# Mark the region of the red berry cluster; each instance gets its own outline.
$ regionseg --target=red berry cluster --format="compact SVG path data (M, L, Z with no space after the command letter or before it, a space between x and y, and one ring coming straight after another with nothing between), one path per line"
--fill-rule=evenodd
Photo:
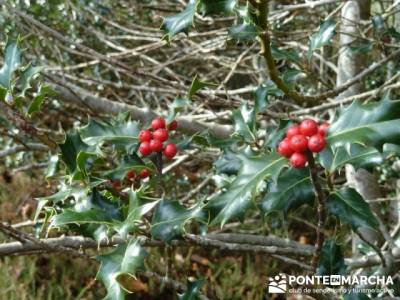
M144 179L150 176L151 174L149 170L147 169L143 169L138 173L140 174L136 174L135 170L131 170L126 174L126 178L128 181L128 182L132 183L136 180L140 181L138 180ZM122 182L119 180L110 180L111 186L112 184L113 189L118 190L122 188Z
M278 153L290 159L290 164L295 168L303 168L307 162L307 157L305 153L307 151L315 153L321 152L326 147L325 135L330 125L326 122L319 125L314 120L306 119L299 124L301 125L295 124L288 128L285 138L278 144Z
M156 117L151 123L151 129L142 130L139 134L139 140L140 142L139 151L143 156L147 156L154 152L157 153L163 152L164 156L168 159L172 159L176 155L177 151L176 145L174 143L170 143L164 146L164 142L168 140L170 131L175 131L178 126L176 119L166 126L165 120L160 117Z

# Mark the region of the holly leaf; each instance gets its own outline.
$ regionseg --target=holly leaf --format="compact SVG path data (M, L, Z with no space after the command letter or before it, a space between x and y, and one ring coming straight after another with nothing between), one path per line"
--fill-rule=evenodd
M287 130L289 127L293 122L290 120L281 119L280 121L279 119L279 124L277 127L275 126L272 128L267 128L266 138L265 143L265 145L271 148L275 149L278 145L283 139L286 134Z
M138 122L132 121L116 120L111 124L102 123L93 119L91 119L88 124L80 129L79 132L84 142L91 146L100 145L105 142L109 141L118 146L123 146L132 147L135 145L137 145L138 137L140 130Z
M234 26L228 29L228 36L232 39L238 42L242 42L246 43L255 41L257 37L258 33L257 27L255 25L251 23L243 22L243 23L236 26Z
M19 45L18 40L8 39L5 48L4 53L4 63L0 71L0 86L1 86L7 89L11 88L12 77L14 72L20 67L21 61L21 50L19 49Z
M83 152L88 153L97 153L94 148L82 141L80 134L75 131L74 132L65 134L67 135L63 144L59 144L61 151L61 156L63 160L68 168L71 174L75 174L77 170L78 165L77 161L79 153ZM79 163L81 168L83 163L82 156Z
M122 181L126 176L126 175L129 171L134 170L137 172L143 169L146 165L144 161L135 153L134 153L130 155L124 155L118 163L116 168L102 173L102 175L106 178L113 180L118 180Z
M196 92L206 87L215 87L219 86L216 84L203 81L200 80L197 74L196 74L192 82L188 92L188 98L191 99L193 99L192 98Z
M356 190L346 187L344 187L339 190L329 195L327 203L327 207L329 212L339 218L342 223L350 224L355 232L360 227L368 227L376 230L379 226L379 224L371 210L368 204Z
M308 59L310 60L314 51L330 43L330 42L335 33L336 22L332 19L328 19L320 25L319 31L311 37L309 44L309 47L307 55Z
M286 215L290 212L305 204L313 205L315 199L313 186L312 185L309 172L307 168L299 169L290 168L282 172L275 183L272 184L268 192L261 203L261 208L263 212L267 213L275 211L281 211Z
M262 112L267 108L268 104L268 89L266 85L262 84L260 84L257 88L254 94L255 101L256 107L257 112Z
M279 61L282 60L287 60L297 64L301 63L301 60L298 54L295 50L282 50L278 47L276 45L272 44L271 47L272 57L273 55L274 59Z
M27 114L28 116L32 116L33 113L40 111L41 106L46 98L46 97L51 96L55 96L56 94L55 92L50 86L46 85L40 85L37 93L28 107Z
M188 34L189 28L193 25L194 17L198 3L197 0L190 0L185 9L181 12L176 15L165 18L160 28L165 32L167 40L169 40L174 36L179 33L183 32Z
M265 185L264 180L268 179L275 181L280 172L287 164L287 159L275 153L256 155L253 154L239 153L238 157L241 161L241 167L238 175L227 190L221 194L210 200L206 207L214 217L212 221L211 225L220 224L222 226L231 219L239 218L245 214L255 196L259 194Z
M358 144L351 144L346 147L342 146L338 148L333 152L331 148L327 148L319 154L319 160L322 166L326 169L331 173L343 167L347 164L353 165L356 169L361 168L368 168L379 165L383 163L384 159L394 154L398 154L399 150L391 144L384 144L382 153L376 149L372 147L366 147L362 145Z
M236 154L229 150L225 150L223 154L214 162L214 165L218 173L224 173L230 175L236 175L241 167L241 163L240 159L237 158Z
M172 201L163 199L157 206L152 220L151 233L154 239L158 239L169 243L175 238L181 237L185 232L184 226L191 220L195 219L198 220L206 220L206 215L202 209L204 204L200 203L191 208L186 208L177 201Z
M35 67L30 64L28 66L21 71L21 76L20 74L19 82L21 85L21 91L20 96L25 97L25 94L27 90L31 88L30 81L36 78L39 74L43 68L41 67Z
M374 147L381 151L385 143L400 144L400 130L397 129L400 127L400 100L395 101L391 101L387 95L384 99L376 103L362 104L356 101L352 103L349 107L340 111L339 116L331 125L328 132L327 139L328 143L333 149L355 143L363 144L366 147Z
M199 281L189 282L188 282L186 291L182 294L179 294L178 297L179 300L193 300L197 299L197 296L200 290L204 285L206 281L207 280L197 280Z
M139 239L129 241L129 244L119 244L116 249L109 253L104 255L97 256L97 260L99 260L101 264L97 276L97 278L101 280L105 286L107 290L106 300L124 300L127 293L131 292L125 287L130 285L123 285L122 282L126 282L130 280L134 280L135 278L136 271L143 268L144 259L147 255L146 251L141 247Z
M322 248L320 258L316 272L316 274L321 276L326 275L345 275L346 271L346 267L343 254L341 248L334 239L325 240Z
M126 238L129 232L133 231L133 230L137 229L138 224L143 216L152 210L160 201L146 201L144 197L145 195L145 191L142 187L138 190L129 189L129 203L127 215L126 219L122 223L115 227L115 228L122 238Z
M213 14L227 14L232 13L236 5L237 0L200 0L198 10L205 16Z
M233 111L232 115L234 122L234 127L235 131L234 135L238 135L244 138L245 142L251 143L256 141L256 130L257 132L256 123L256 111L254 107L250 107L248 103L244 102L239 109Z

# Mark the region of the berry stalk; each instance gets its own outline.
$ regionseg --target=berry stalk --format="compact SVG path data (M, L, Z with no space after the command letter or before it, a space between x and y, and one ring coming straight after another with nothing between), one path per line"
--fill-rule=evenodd
M318 218L317 229L317 233L316 231L317 236L315 244L315 250L311 261L311 265L314 272L315 272L319 261L322 248L325 238L324 232L325 218L326 218L325 207L326 200L320 182L318 178L318 170L312 153L308 151L306 153L309 165L310 175L317 201L317 214Z

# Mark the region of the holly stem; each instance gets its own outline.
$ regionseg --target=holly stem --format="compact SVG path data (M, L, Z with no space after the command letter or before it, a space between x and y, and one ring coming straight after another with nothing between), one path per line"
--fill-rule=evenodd
M318 215L317 231L316 232L317 236L315 244L315 250L312 258L311 263L312 268L315 272L319 261L322 248L325 237L324 233L325 211L325 196L322 189L320 182L318 178L318 170L312 153L308 151L307 156L309 165L310 175L316 197L317 203L317 217Z

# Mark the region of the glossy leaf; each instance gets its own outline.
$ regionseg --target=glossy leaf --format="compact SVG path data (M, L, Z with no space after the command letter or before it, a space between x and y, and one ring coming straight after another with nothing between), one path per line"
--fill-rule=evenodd
M165 18L161 26L161 28L166 34L167 39L169 40L177 34L182 32L188 34L189 28L193 26L194 17L198 3L197 0L190 0L185 9L181 12L176 15Z
M0 70L0 86L1 86L7 89L11 89L11 84L13 73L20 67L21 61L21 50L19 49L18 40L8 39L5 48L4 53L4 62L2 67Z
M198 75L196 75L193 80L189 89L188 94L188 98L191 99L193 99L192 98L196 92L206 87L214 87L214 88L218 86L217 84L206 82L199 79Z
M344 187L339 190L333 193L328 197L327 206L329 212L339 218L342 223L350 224L355 232L360 227L368 227L376 230L379 226L378 221L377 221L368 204L356 190L346 187Z
M30 117L33 113L40 111L41 106L46 98L46 97L51 96L55 96L56 94L50 86L46 85L40 85L37 94L29 105L28 108L27 113Z
M340 146L348 146L349 144L358 143L368 147L374 147L381 151L385 143L400 144L400 130L397 129L400 127L400 101L391 101L387 95L384 99L376 103L362 104L356 101L351 104L348 108L341 110L337 119L331 125L327 137L327 141L334 150Z
M263 188L264 180L270 180L275 181L281 171L287 164L287 159L275 153L259 155L241 153L237 157L241 160L242 165L238 175L231 185L228 190L210 200L207 206L213 216L215 216L212 221L212 225L219 224L223 225L229 220L243 217L248 208L251 207L253 198L260 193Z
M256 141L256 130L257 132L256 123L256 112L254 107L250 107L248 103L243 103L240 108L234 111L232 115L234 120L235 135L238 135L244 138L245 141L250 143Z
M206 281L207 280L197 280L199 281L189 282L188 282L187 286L187 290L182 294L178 295L179 300L193 300L197 299L197 296L200 290L204 285Z
M224 173L230 175L236 175L238 172L241 166L241 162L238 158L235 153L231 152L230 150L226 150L214 163L214 165L218 173Z
M41 67L37 67L30 65L29 66L22 70L21 73L19 80L19 81L21 85L21 92L20 96L24 97L27 90L31 88L30 81L37 77L43 68Z
M343 254L341 248L334 239L325 240L321 251L320 258L317 269L316 274L319 275L345 275L346 271L346 267Z
M278 182L273 183L261 203L261 209L266 213L277 211L283 212L285 215L303 205L308 203L311 207L314 203L315 197L313 187L311 183L310 176L308 168L298 169L291 168L282 172L277 181Z
M309 60L310 60L314 51L330 43L331 40L335 33L336 22L332 19L328 19L320 25L319 31L311 37L309 44L309 49L307 55Z
M118 245L116 249L107 254L98 256L97 257L101 264L97 277L99 279L103 282L107 290L106 300L124 300L128 291L125 286L121 284L122 278L125 280L134 279L137 270L143 268L144 259L147 255L146 251L141 246L139 240L131 240L128 245L124 244Z
M203 204L200 203L193 207L188 209L183 206L177 201L166 200L164 199L157 205L152 221L151 229L151 233L154 239L158 239L169 243L172 239L181 237L185 231L184 227L189 221L194 219L201 220L206 220L206 214L202 210Z
M237 0L200 0L198 9L204 16L214 14L227 14L233 12L234 9L236 5Z

